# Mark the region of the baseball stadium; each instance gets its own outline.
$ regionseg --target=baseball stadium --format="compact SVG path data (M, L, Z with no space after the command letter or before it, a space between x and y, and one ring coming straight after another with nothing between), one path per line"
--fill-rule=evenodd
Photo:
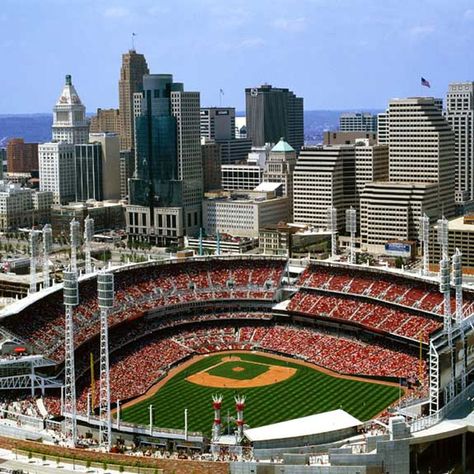
M472 402L474 394L474 292L467 284L443 285L436 273L426 276L399 270L344 263L259 255L240 255L223 257L194 257L123 265L80 275L75 287L79 297L71 303L68 279L11 304L0 313L2 417L12 423L0 424L0 439L26 440L74 451L73 446L100 447L105 434L113 453L146 453L163 472L323 472L384 472L445 472L450 465L465 468L473 463L472 454L466 447L474 445ZM108 275L108 296L104 295L103 275ZM109 454L121 459L127 455Z

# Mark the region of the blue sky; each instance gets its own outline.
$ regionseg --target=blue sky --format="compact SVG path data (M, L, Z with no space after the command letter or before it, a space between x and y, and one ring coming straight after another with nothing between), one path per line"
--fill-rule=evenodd
M288 87L305 98L305 109L339 109L384 108L389 98L425 94L444 97L449 81L474 80L474 0L0 0L0 113L49 112L59 93L66 73L70 73L81 97L90 112L99 107L113 107L118 105L117 84L122 53L131 47L131 32L136 32L136 49L146 56L152 73L174 73L175 80L184 82L186 90L200 90L202 105L219 105L219 88L224 90L224 104L244 109L244 88L266 82L277 86ZM419 84L422 75L432 82L432 90L421 90Z

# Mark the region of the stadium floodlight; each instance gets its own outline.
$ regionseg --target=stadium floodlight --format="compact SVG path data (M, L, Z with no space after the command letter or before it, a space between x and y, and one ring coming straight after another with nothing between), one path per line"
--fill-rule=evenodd
M327 210L327 225L328 229L331 234L331 258L335 261L337 254L337 234L338 230L337 223L337 209L334 207L329 207Z
M64 274L63 291L65 310L65 340L64 391L63 414L65 418L65 434L72 446L76 446L77 436L77 420L75 374L74 345L74 332L73 307L79 305L79 296L77 274L75 271L66 271Z
M455 315L455 319L458 324L462 323L463 317L463 303L462 284L463 280L462 271L462 255L458 248L452 257L452 268L453 270L452 281L455 288L456 310Z
M444 296L444 327L445 331L450 331L451 325L451 296L450 273L450 263L449 259L443 259L438 263L440 264L439 279L439 290Z
M109 358L108 327L108 314L114 303L114 274L105 272L99 274L97 279L98 291L98 305L100 309L100 385L99 408L100 427L99 434L99 443L108 451L110 451L112 439L112 426L110 406L110 381Z
M94 233L94 219L87 216L84 221L84 231L85 253L85 270L86 274L92 273L91 247L91 243L93 239Z
M40 238L41 232L36 230L31 230L29 237L30 259L30 286L29 293L36 293L36 273L39 255L40 253Z
M422 274L426 276L429 274L429 246L430 224L430 220L427 214L423 214L420 218L419 235L419 239L423 244L423 265Z
M73 219L70 224L70 233L71 255L71 271L76 272L77 270L77 250L80 245L80 226L79 222L75 219Z
M438 243L441 247L441 251L442 259L448 259L448 221L444 216L437 221L437 237Z
M244 417L245 399L246 399L244 395L234 396L236 406L237 416L236 420L237 428L237 432L236 434L238 443L241 443L244 437Z
M221 434L221 411L223 396L220 394L212 395L212 404L214 412L214 417L212 431L212 441L216 443L219 439Z
M346 210L346 232L350 233L350 263L354 264L356 263L355 252L355 237L357 226L357 213L355 209L351 205L351 208Z
M52 229L50 224L45 224L42 230L43 238L43 287L46 288L50 287L49 264L49 256L52 250L53 244Z

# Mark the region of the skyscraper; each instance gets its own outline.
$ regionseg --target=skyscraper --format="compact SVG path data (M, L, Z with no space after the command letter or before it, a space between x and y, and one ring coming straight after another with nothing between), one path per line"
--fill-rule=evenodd
M75 145L74 162L75 160L75 192L76 194L75 201L80 202L92 199L98 201L103 201L103 184L102 161L102 148L100 143L83 144Z
M245 88L246 100L246 113L247 137L252 139L253 146L264 146L266 142L277 143L282 135L287 141L295 150L298 153L304 143L304 128L303 105L303 98L297 97L293 92L288 89L282 88L276 88L266 84L256 88Z
M63 142L71 144L79 144L88 142L89 126L86 119L86 111L85 107L82 103L76 90L72 83L72 76L66 75L65 80L65 84L60 96L53 109L52 142Z
M455 136L456 168L456 191L455 195L457 203L463 203L474 200L474 82L466 82L462 83L451 83L448 90L446 102L446 117L454 132Z
M174 83L171 75L167 74L144 75L143 82L143 91L141 105L135 107L137 114L135 121L136 135L136 172L134 178L130 179L130 196L127 211L127 228L131 235L139 233L160 242L181 237L186 233L190 235L197 232L201 224L201 207L203 191L202 166L200 135L200 107L199 92L185 92L182 83Z
M116 133L120 133L120 117L118 109L104 109L98 108L96 115L91 118L90 127L90 133L106 133L111 132Z
M449 217L454 214L455 162L454 134L442 113L439 100L428 97L415 97L417 98L395 99L390 102L387 115L388 121L387 127L389 148L389 180L367 184L363 189L360 202L361 226L361 244L364 250L383 253L385 244L392 239L409 240L418 240L419 219L425 212L433 221L443 215Z
M149 72L146 60L143 54L139 54L134 50L130 50L122 56L122 63L119 84L119 109L120 135L121 141L120 146L121 150L128 150L134 148L134 126L133 103L133 94L142 90L143 76Z

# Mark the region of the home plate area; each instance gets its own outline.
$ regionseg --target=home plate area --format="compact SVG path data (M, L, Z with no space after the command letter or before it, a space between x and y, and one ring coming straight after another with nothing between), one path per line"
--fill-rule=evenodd
M227 357L223 357L219 363L207 368L188 377L185 379L189 382L203 386L217 388L245 388L260 387L281 382L290 378L297 372L297 368L280 366L245 360L237 356L231 356Z

